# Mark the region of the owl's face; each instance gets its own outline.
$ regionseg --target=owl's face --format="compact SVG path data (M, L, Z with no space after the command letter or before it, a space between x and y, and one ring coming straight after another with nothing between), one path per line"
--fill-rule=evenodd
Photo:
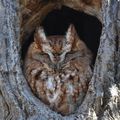
M77 34L73 25L70 25L65 36L52 36L46 37L46 36L42 27L39 27L36 31L34 38L34 44L33 48L36 48L31 51L33 51L32 55L33 59L35 59L41 62L42 63L47 64L47 66L56 70L57 70L61 69L63 65L73 59L74 59L79 56L80 57L86 56L84 55L87 54L85 50L86 50L85 47L86 47L84 43L79 39Z

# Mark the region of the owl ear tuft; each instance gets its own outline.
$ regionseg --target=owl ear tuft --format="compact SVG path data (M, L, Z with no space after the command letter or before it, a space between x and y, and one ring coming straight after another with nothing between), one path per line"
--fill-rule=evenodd
M36 28L35 34L34 37L34 41L38 44L46 42L47 39L44 31L43 27L39 26L41 27Z
M73 24L70 24L70 25L67 31L66 35L66 39L68 42L72 41L70 42L74 42L74 41L77 35L77 33Z

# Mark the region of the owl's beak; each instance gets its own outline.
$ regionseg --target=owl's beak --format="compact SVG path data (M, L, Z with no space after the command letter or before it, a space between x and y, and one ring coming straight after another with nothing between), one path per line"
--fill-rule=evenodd
M60 56L56 54L54 56L54 62L57 63L59 62L60 58Z
M54 71L59 71L60 69L61 68L59 63L55 64L53 66Z

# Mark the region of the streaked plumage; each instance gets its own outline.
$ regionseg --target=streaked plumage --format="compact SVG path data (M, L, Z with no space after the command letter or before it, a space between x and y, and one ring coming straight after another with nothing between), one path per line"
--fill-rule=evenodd
M77 34L73 25L70 25L67 32L65 36L58 36L60 35L46 37L46 36L42 27L39 27L36 31L34 37L34 41L30 46L27 53L24 66L25 75L28 82L33 92L40 100L46 104L52 109L62 114L63 115L67 115L72 113L79 107L82 102L86 94L91 76L92 72L90 67L92 56L91 52L88 49L83 41L79 39L78 35Z

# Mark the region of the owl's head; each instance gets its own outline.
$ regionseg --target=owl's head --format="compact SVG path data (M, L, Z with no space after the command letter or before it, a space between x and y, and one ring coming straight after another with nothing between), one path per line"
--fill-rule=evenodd
M34 45L37 49L35 54L34 52L34 59L36 59L42 61L44 58L44 63L47 59L47 63L48 62L57 69L58 68L59 70L60 64L61 64L75 58L77 56L82 56L88 53L87 48L83 41L80 40L78 36L74 26L71 24L68 29L66 33L66 35L62 36L58 35L46 37L44 30L42 27L37 28L34 37Z

